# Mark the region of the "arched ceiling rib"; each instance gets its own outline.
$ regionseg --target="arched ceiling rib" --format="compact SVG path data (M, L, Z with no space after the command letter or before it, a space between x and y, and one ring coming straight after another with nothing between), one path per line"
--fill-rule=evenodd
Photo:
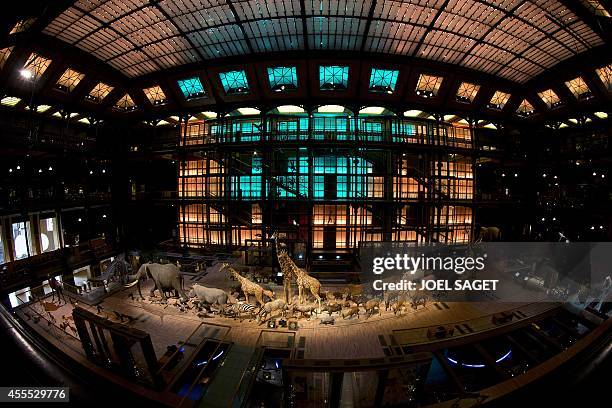
M566 6L563 0L250 0L78 0L46 25L43 32L84 50L130 77L135 77L188 64L224 57L294 50L341 50L404 55L459 65L518 82L523 83L562 61L604 43L603 39L582 19Z

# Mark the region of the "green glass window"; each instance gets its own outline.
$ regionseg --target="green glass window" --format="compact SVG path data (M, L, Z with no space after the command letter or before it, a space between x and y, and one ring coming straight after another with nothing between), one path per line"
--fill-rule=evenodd
M349 66L320 66L319 70L320 84L320 90L343 90L347 89L348 85Z
M392 70L373 68L371 71L369 86L369 90L373 92L382 92L390 94L394 92L396 87L399 71L397 70Z
M245 94L249 92L249 87L245 71L241 70L225 72L219 74L220 80L226 94L228 95Z
M182 92L184 96L187 100L198 98L205 97L206 95L205 91L199 78L195 77L176 81L178 85Z
M236 138L236 141L245 142L259 141L261 136L261 122L243 121L245 122L232 122L232 132Z
M297 89L297 78L296 67L274 67L272 68L267 68L268 75L270 86L273 91L278 92L284 91L293 90Z

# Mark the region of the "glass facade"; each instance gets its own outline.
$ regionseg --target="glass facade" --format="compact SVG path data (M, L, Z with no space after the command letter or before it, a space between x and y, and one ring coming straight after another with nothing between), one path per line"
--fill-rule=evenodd
M339 113L279 114L256 117L230 117L190 122L182 125L183 147L202 149L203 159L185 161L178 178L178 196L190 199L179 207L179 239L187 246L224 245L249 245L266 234L265 226L292 230L296 237L313 249L356 249L361 241L388 239L416 242L427 242L438 239L444 242L467 242L472 230L472 208L474 197L473 163L471 158L473 129L467 124L438 122L432 120L379 115L354 115L340 111ZM463 149L464 154L435 153L438 146ZM214 145L225 143L244 143L240 149L225 150ZM427 153L413 149L411 145L428 145ZM440 203L439 209L433 209L432 200Z
M349 67L347 66L320 66L319 68L320 90L342 90L347 89L348 85Z
M249 92L249 86L245 71L241 70L236 71L222 72L219 76L222 86L226 94L229 95L245 94Z

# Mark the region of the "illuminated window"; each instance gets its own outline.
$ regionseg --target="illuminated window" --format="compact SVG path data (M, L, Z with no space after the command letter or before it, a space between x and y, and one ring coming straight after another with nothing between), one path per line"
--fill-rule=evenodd
M472 103L480 88L480 85L478 85L466 82L462 82L459 87L456 95L456 99L461 102Z
M229 95L234 95L245 94L249 92L249 88L247 79L245 71L240 70L238 71L234 71L224 72L219 74L220 80L226 94Z
M343 90L347 89L348 85L349 66L320 66L319 70L320 86L320 90Z
M69 68L62 74L62 75L57 82L56 85L57 88L63 91L69 92L73 91L80 81L84 78L84 74L78 72Z
M596 72L600 79L604 84L609 92L612 92L612 64L606 66L596 70ZM1 68L1 63L0 66Z
M421 96L425 98L434 97L438 94L439 89L444 78L432 75L420 74L416 89L416 93Z
M289 90L293 90L297 88L297 76L296 67L276 67L272 68L267 68L269 82L272 90L278 92Z
M369 86L369 90L373 92L383 92L391 94L395 90L399 73L399 71L395 70L390 70L373 68L371 71Z
M52 251L56 250L60 248L59 243L59 230L58 225L57 218L54 217L39 219L39 228L40 238L41 252L43 253Z
M542 100L549 108L553 108L558 106L562 104L561 103L560 99L556 93L551 89L549 89L542 92L538 93L538 95Z
M13 47L5 47L7 48L0 49L0 69L2 68L8 59L12 51Z
M163 91L160 86L152 86L154 87L147 88L143 90L146 97L152 104L156 106L161 105L167 102L166 97Z
M21 100L20 98L8 96L1 99L0 100L0 104L6 106L14 106L20 102Z
M34 254L34 249L32 245L32 237L29 220L24 222L20 222L12 223L13 251L15 259L22 259L30 256Z
M134 101L132 99L129 94L125 94L115 105L115 109L116 108L120 110L127 111L135 110L136 108Z
M21 73L24 78L29 79L39 79L47 69L52 61L35 53L32 53L24 65Z
M194 77L177 81L178 85L182 92L186 100L194 99L204 97L207 95L199 78Z
M579 100L589 99L593 96L589 88L585 82L580 76L576 78L566 82L565 83L575 97Z
M488 107L492 109L502 110L508 101L510 97L510 94L499 91L496 91L492 97L488 104Z
M524 99L520 104L517 110L517 113L522 116L527 116L531 115L534 111L534 109L527 99Z
M31 18L29 19L25 19L18 22L16 24L10 32L10 34L13 34L25 31L31 27L34 23L36 19L35 18Z
M95 86L85 98L88 100L98 103L102 101L113 89L113 87L102 82L100 82Z

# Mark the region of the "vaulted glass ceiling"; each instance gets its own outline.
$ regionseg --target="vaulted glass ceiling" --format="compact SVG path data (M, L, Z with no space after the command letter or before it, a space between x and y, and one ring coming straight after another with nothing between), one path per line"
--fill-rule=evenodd
M84 50L131 77L195 62L223 57L265 52L311 49L360 51L414 56L464 66L519 82L524 82L559 62L603 43L602 39L586 24L557 0L406 0L307 0L302 3L298 0L168 0L146 2L141 0L79 0L54 19L43 31Z

